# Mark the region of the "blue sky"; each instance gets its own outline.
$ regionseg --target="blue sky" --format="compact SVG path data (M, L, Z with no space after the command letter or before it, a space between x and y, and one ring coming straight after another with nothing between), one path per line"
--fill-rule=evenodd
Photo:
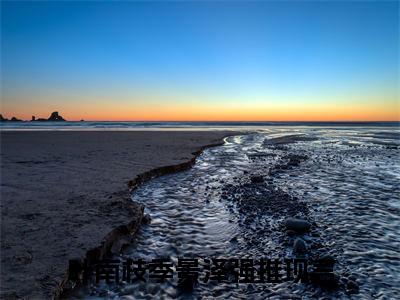
M207 114L206 104L213 105L249 105L255 110L259 107L293 104L306 107L311 103L322 106L327 103L340 106L352 101L359 105L374 105L398 110L399 82L399 2L381 1L356 2L334 1L293 2L289 1L265 2L2 2L1 56L2 86L2 110L26 115L25 106L40 112L57 106L60 111L64 108L75 116L76 110L73 106L103 105L105 110L113 103L131 108L144 105L144 99L151 99L152 107L165 104L181 108L190 105Z

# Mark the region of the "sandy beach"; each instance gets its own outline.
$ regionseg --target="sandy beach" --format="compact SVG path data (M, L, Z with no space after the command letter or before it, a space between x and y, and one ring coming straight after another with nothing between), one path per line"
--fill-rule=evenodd
M87 251L100 246L107 250L113 246L102 240L111 232L123 224L119 229L135 231L140 226L143 207L130 201L128 183L134 184L143 180L138 175L166 166L179 166L174 168L159 169L159 174L188 167L195 157L194 153L209 145L220 144L225 136L233 133L225 132L165 132L58 132L1 132L1 293L1 298L46 298L53 297L55 292L59 292L59 285L65 280L69 259L84 258Z
M400 1L1 1L0 176L0 299L67 299L72 300L127 299L400 299L400 68L399 43Z

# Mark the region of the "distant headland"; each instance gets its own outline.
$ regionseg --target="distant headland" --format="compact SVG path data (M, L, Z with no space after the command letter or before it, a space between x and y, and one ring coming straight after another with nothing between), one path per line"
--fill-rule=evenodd
M34 117L33 115L31 121L33 122L40 121L38 122L49 121L67 121L56 111L54 112L52 112L49 118L40 118L36 119L35 115ZM4 118L0 113L0 122L11 121L24 121L13 116L11 119Z

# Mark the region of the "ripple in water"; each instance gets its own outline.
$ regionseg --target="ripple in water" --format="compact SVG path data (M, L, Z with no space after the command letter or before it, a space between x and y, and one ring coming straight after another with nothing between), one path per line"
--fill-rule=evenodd
M282 229L282 221L287 217L299 215L313 221L315 226L314 233L304 238L312 245L319 244L337 259L335 272L341 276L341 286L345 286L348 276L355 276L359 287L359 293L352 297L364 299L394 299L400 297L399 263L400 236L400 201L399 130L391 128L292 128L275 128L246 135L227 138L223 146L209 149L199 156L193 168L187 171L160 177L142 185L132 195L133 199L145 205L145 212L151 214L151 224L142 226L133 244L122 252L122 258L143 258L148 260L167 256L176 262L177 257L219 257L258 258L262 256L284 257L291 254L292 242ZM175 278L165 283L127 284L111 287L103 286L91 289L91 295L106 295L112 298L229 298L273 298L292 297L317 298L321 297L342 298L350 297L344 288L327 291L309 284L286 282L279 284L203 284L199 283L190 294L180 291ZM304 136L293 143L288 142L270 143L270 139L288 136L295 134ZM282 167L289 156L308 157L291 168ZM249 185L249 177L255 174L264 176L266 181L255 188ZM236 186L247 189L246 194L239 195ZM248 199L256 199L253 210L253 202ZM93 298L86 293L85 298Z

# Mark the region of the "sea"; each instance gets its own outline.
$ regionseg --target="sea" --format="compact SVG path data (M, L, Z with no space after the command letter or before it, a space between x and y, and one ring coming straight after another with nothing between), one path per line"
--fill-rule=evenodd
M225 130L238 130L248 129L253 130L262 129L268 127L283 127L290 126L301 127L305 126L316 127L320 126L325 127L383 127L400 128L400 122L144 122L131 122L133 121L124 122L104 121L106 122L92 121L79 121L53 122L49 121L43 122L38 121L32 122L26 121L14 122L9 121L5 122L0 122L0 130L79 130L139 130Z

